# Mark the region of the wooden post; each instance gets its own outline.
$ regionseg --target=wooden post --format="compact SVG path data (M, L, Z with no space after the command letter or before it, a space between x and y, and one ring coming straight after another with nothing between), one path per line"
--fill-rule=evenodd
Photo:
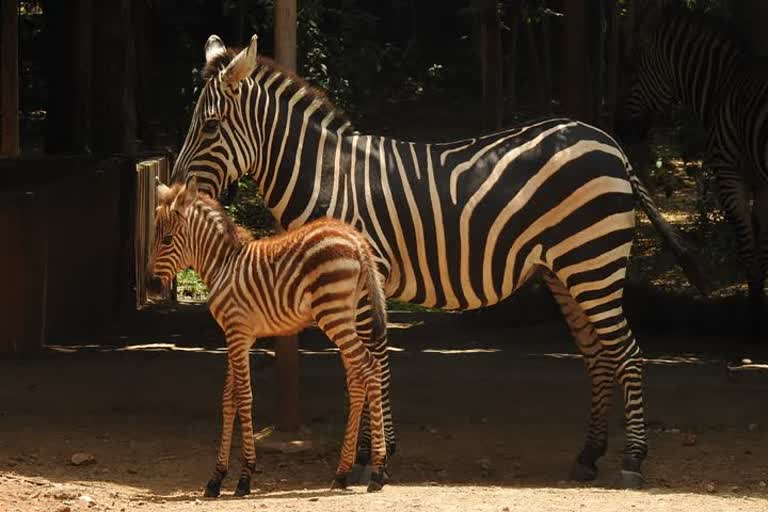
M479 48L481 68L482 88L483 122L484 129L499 129L502 123L503 106L502 73L502 58L500 28L500 22L497 8L496 0L474 0L474 7L479 25Z
M7 158L17 158L20 152L19 133L19 84L18 61L18 2L14 0L0 0L0 157Z
M300 424L299 403L299 366L298 335L279 337L275 339L277 404L276 409L276 427L282 431L297 431ZM295 70L297 61L296 45L297 21L297 5L296 0L275 0L274 11L274 45L276 62L291 70Z
M579 120L590 123L594 121L596 109L594 102L594 61L593 39L591 31L593 26L592 17L594 10L593 2L585 2L581 0L564 0L564 30L563 35L561 89L563 109L567 115Z

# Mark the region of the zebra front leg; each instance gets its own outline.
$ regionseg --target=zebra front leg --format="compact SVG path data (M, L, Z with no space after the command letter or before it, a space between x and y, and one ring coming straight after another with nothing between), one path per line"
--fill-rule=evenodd
M747 274L750 305L748 323L751 327L753 339L757 336L757 331L760 327L761 317L756 312L760 310L764 299L763 284L763 277L759 271L760 265L756 258L756 245L755 235L757 228L753 222L753 214L750 210L749 198L750 194L743 177L739 174L727 168L716 168L715 173L718 189L719 200L728 220L735 232L739 258ZM761 201L761 210L765 208ZM757 200L755 206L758 206Z
M227 338L229 360L234 378L234 392L241 429L242 440L241 451L242 468L234 496L240 497L250 494L251 477L255 469L256 462L252 415L252 394L250 372L249 350L251 345L251 340L244 336L238 336L233 339Z
M752 217L756 242L756 252L749 279L752 327L752 341L756 342L765 336L764 317L766 313L765 306L766 299L764 287L766 272L768 268L768 187L764 186L755 190L752 212Z
M608 358L601 357L602 347L592 324L579 303L574 300L570 292L550 270L542 269L542 277L558 305L577 346L584 357L585 365L591 381L591 404L589 424L585 444L571 469L570 478L579 481L590 481L595 479L598 473L597 460L606 453L607 443L607 415L610 405L613 388L615 367Z
M228 362L222 401L222 412L223 424L220 445L218 453L216 466L212 477L208 482L204 493L204 497L210 497L214 498L220 495L221 484L228 471L229 461L234 422L234 418L237 411L236 403L234 393L234 376L231 364Z

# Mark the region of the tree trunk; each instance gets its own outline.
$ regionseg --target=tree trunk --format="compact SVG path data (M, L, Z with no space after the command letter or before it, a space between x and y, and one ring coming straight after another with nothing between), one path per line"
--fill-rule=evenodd
M0 81L0 158L17 158L20 152L19 127L19 81L18 58L18 2L14 0L0 0L0 77L3 77Z
M541 94L542 98L541 107L545 113L550 113L552 104L552 76L551 35L549 15L544 13L542 17L540 26L541 56L541 69L542 89Z
M617 104L617 99L619 64L620 33L618 11L615 1L607 1L606 6L607 34L605 78L604 107L604 115L601 120L601 126L610 129L614 126Z
M538 44L533 22L531 21L524 22L527 44L529 52L529 61L531 68L531 75L534 77L536 101L538 108L541 109L546 101L546 96L544 90L544 76L543 65L540 53L538 49Z
M109 2L94 2L96 42L95 46L98 57L94 58L93 115L93 151L98 154L135 154L136 148L137 121L136 108L136 52L133 27L131 0L113 0Z
M276 424L278 429L284 431L297 431L300 425L299 400L299 367L298 334L293 336L277 337L275 340L277 393L276 416ZM275 0L274 11L274 37L275 61L291 70L296 70L297 60L297 9L296 0Z
M562 97L562 105L566 114L584 122L592 123L595 119L594 76L594 48L592 34L593 25L591 21L594 10L592 3L581 0L564 0L564 5L563 64L562 84L560 88Z
M730 0L729 6L734 16L735 21L746 35L754 54L760 56L768 56L768 31L765 30L765 26L768 21L768 2L762 1Z
M510 30L507 40L507 56L505 66L507 84L506 89L506 104L509 114L514 115L517 111L518 106L517 97L517 77L518 47L519 36L521 21L521 0L511 0L509 3L507 21Z
M502 74L502 59L500 29L500 22L497 8L496 0L475 0L473 5L479 24L479 49L481 69L483 126L486 130L500 128L502 123L503 105Z

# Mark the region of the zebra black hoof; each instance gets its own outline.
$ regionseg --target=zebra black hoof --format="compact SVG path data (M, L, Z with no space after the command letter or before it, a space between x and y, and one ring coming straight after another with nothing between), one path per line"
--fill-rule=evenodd
M247 495L251 493L250 486L250 478L240 478L233 496L238 497L242 497Z
M644 487L645 481L643 475L639 472L625 470L621 470L620 477L620 484L622 488L629 489L639 489Z
M337 474L334 479L331 486L331 490L340 489L342 490L347 489L347 474Z
M355 463L356 465L365 466L369 464L371 459L370 455L370 451L365 449L359 449L356 454Z
M597 477L598 470L595 464L586 464L579 461L576 461L571 470L570 475L571 480L583 482L592 481Z
M204 497L209 498L218 498L220 495L220 490L222 481L220 479L216 479L212 478L207 484L204 494Z
M372 468L370 465L362 465L355 463L347 475L347 480L350 485L364 485L369 482Z
M385 484L384 476L384 472L383 471L377 472L372 473L370 478L370 482L367 488L367 492L377 492L381 490Z

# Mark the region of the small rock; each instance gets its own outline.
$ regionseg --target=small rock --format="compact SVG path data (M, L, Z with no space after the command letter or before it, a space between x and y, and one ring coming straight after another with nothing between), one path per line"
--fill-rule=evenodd
M82 495L77 499L79 500L86 503L89 507L96 505L92 497L88 495Z
M127 473L134 475L138 473L138 470L134 468L128 468L127 471Z
M72 455L71 460L71 464L77 466L92 464L96 463L95 457L91 454L83 452L79 452Z
M57 509L56 508L56 512L71 512L71 507L67 505L63 505Z
M748 431L751 432L755 432L759 431L760 427L761 426L757 423L750 423L748 426Z
M740 486L736 485L732 485L734 486L731 486L730 490L732 493L736 493L736 492L740 491Z
M199 499L195 499L194 504L194 505L198 505L198 506L202 504L202 501Z
M316 502L320 499L317 497L312 497L308 499L310 500L308 501L312 502Z
M479 459L478 458L477 463L483 471L489 471L491 468L491 460L487 457L483 457Z
M683 447L684 446L692 446L696 445L697 439L696 434L695 434L691 432L687 432L683 435L682 440Z
M708 482L705 484L705 488L706 492L711 493L717 492L716 491L716 487L714 483L712 482Z
M758 484L759 487L765 489L767 486L768 488L768 483L767 483L764 481L760 481Z

